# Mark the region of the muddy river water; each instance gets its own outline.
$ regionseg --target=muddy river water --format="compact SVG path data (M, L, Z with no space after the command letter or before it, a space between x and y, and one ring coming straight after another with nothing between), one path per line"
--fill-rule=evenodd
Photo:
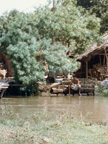
M56 113L54 114L59 115L62 113L70 113L73 115L84 117L85 119L86 120L99 122L100 121L104 122L108 122L108 98L104 97L92 96L83 96L79 98L79 96L70 96L52 97L47 97L35 96L33 97L9 97L11 98L3 97L0 101L0 111L2 111L2 107L6 107L4 106L7 105L12 106L16 113L19 113L20 116L28 116L32 114L37 111L46 111Z

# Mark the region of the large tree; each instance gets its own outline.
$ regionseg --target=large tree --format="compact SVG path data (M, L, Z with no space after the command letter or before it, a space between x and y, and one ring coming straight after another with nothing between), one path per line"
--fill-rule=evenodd
M83 6L85 9L90 11L92 13L90 14L96 13L96 16L100 18L101 20L101 26L100 33L104 33L104 32L108 31L108 0L77 0L78 4L77 2L77 5Z
M44 72L45 61L51 70L58 66L62 69L71 72L75 71L78 67L78 63L71 59L69 60L66 54L70 49L75 51L78 55L87 49L89 45L95 41L99 40L100 20L93 15L91 15L87 12L85 14L83 9L79 7L76 7L76 3L71 2L69 3L58 3L56 9L55 7L54 13L48 6L42 7L37 8L34 13L24 14L26 13L21 13L15 10L11 11L10 13L0 17L0 49L7 57L8 55L11 60L15 75L15 79L17 83L21 83L26 86L22 88L28 95L37 90L34 86L37 85L37 81L44 81L45 70Z
M37 15L39 16L38 20L39 20L37 25L38 31L42 38L44 37L48 39L49 38L51 38L53 42L59 41L60 42L64 45L67 45L67 43L71 50L72 49L74 48L75 52L81 54L89 47L87 46L94 42L99 40L100 21L101 20L94 15L90 15L90 13L82 8L81 7L77 7L75 1L73 4L72 0L68 0L61 3L58 2L54 11L54 14L48 7L43 14L43 10L37 9L35 17Z

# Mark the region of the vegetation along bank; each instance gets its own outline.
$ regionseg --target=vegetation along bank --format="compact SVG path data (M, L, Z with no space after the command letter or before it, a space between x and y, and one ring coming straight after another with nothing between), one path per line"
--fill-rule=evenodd
M107 30L107 22L106 18L107 12L107 1L105 1L106 6L104 10L100 16L100 12L103 7L103 3L95 1L87 1L83 1L82 6L79 1L66 0L62 1L60 0L55 1L55 5L54 12L48 5L41 7L41 6L35 9L34 13L28 13L20 12L16 10L13 10L8 13L6 13L0 17L0 53L10 60L11 64L11 68L13 69L13 75L16 83L24 86L19 88L20 94L27 95L32 95L38 93L38 82L42 82L45 83L45 63L49 64L48 65L48 71L53 71L55 67L59 67L63 70L67 70L71 73L75 71L79 68L79 63L74 60L77 56L83 53L88 49L90 45L96 42L100 44L102 40L101 37ZM74 58L69 58L69 55L67 55L70 51L74 53Z

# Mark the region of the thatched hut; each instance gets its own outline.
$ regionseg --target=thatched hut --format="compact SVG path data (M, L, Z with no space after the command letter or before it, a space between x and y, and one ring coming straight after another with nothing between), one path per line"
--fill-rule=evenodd
M97 79L101 80L106 77L108 77L108 35L107 35L103 37L104 43L99 46L97 46L97 43L95 43L87 50L88 51L84 53L77 57L76 60L77 61L81 62L81 66L79 70L76 73L77 77L82 78L96 77Z

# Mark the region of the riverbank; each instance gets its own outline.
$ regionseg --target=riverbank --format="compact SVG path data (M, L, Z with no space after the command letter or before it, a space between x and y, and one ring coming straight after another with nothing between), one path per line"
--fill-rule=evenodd
M14 113L14 111L11 107L7 106L2 109L2 111L0 119L0 144L15 143L44 144L68 144L96 144L100 144L104 143L107 144L108 142L108 126L101 125L91 122L85 122L82 117L74 117L68 113L63 113L59 116L55 116L54 113L38 112L37 112L33 114L28 118L23 118L19 117L19 115Z

